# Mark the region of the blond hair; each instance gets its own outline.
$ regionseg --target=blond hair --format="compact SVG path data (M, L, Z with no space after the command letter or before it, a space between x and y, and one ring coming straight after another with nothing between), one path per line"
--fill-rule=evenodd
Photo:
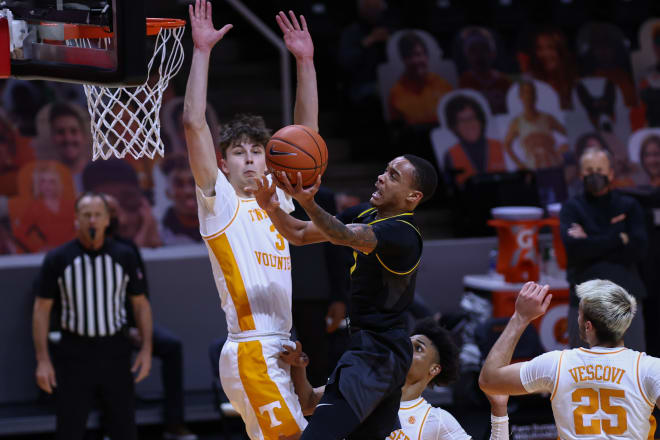
M36 199L40 199L43 195L40 191L39 181L41 177L46 174L50 174L54 176L56 181L58 195L62 193L62 183L60 174L55 164L51 162L45 161L44 162L40 162L34 167L33 174L32 179L33 177L32 187L33 197Z
M637 309L636 299L620 286L608 280L595 279L576 285L576 293L579 298L584 320L591 322L595 329L599 342L617 343L622 340L625 333L629 327Z

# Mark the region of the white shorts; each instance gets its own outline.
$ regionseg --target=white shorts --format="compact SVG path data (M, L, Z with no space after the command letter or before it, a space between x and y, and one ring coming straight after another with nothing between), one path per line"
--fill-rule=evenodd
M290 377L290 366L279 359L279 354L287 341L278 336L238 342L228 340L223 346L219 363L221 383L224 391L235 410L240 414L246 426L247 433L251 440L278 440L292 436L297 437L307 425Z

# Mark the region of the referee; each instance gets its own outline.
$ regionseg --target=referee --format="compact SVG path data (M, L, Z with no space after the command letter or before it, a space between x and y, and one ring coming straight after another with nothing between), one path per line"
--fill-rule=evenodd
M77 238L51 251L46 255L36 286L36 298L33 313L33 336L37 360L36 379L38 386L48 394L56 390L56 440L83 440L89 412L98 395L109 433L113 440L137 440L134 409L133 372L137 372L136 383L150 374L152 346L152 323L151 310L143 288L144 281L133 252L126 246L104 237L110 218L107 202L101 194L88 192L79 197L75 205ZM131 368L131 347L125 331L126 319L125 298L127 294L130 298L137 325L144 343ZM54 305L59 314L62 338L54 355L55 369L49 355L47 342L50 313Z

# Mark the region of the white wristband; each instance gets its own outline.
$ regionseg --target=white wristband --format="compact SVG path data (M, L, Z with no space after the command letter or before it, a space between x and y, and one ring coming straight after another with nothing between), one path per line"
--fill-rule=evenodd
M504 423L509 421L509 419L508 415L506 416L499 417L492 414L491 415L491 423Z
M490 440L509 440L509 420L508 415L501 417L495 416L491 414L491 433Z

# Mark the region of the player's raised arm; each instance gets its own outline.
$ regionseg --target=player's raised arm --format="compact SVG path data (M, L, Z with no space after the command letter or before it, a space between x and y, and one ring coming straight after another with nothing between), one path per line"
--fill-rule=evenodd
M548 285L542 286L532 282L527 282L518 294L515 306L515 311L504 330L488 354L481 371L479 379L479 386L485 394L501 394L512 395L527 394L520 377L520 363L510 365L514 350L523 332L532 321L545 313L549 306L552 295L548 293Z
M294 123L306 126L318 132L318 97L316 75L313 59L314 47L304 16L300 15L300 22L291 10L288 16L281 10L275 18L282 32L285 44L296 60L297 72L297 80L296 101L294 111ZM303 245L327 241L326 237L316 228L312 222L298 220L279 209L279 202L274 181L270 183L265 179L254 179L251 187L245 190L253 194L261 208L267 211L271 220L278 231L293 245Z
M207 196L212 196L218 172L215 151L210 130L207 123L205 114L206 110L208 73L210 54L213 47L233 27L229 23L218 30L213 27L211 3L205 0L196 0L195 4L189 6L190 21L194 46L191 67L186 88L184 104L183 121L190 165L196 183Z
M275 18L282 32L286 46L296 60L297 74L297 82L296 99L294 111L294 123L307 126L318 132L318 98L316 74L313 60L314 48L311 36L308 30L305 18L301 14L299 22L293 12L289 10L289 17L281 10Z

